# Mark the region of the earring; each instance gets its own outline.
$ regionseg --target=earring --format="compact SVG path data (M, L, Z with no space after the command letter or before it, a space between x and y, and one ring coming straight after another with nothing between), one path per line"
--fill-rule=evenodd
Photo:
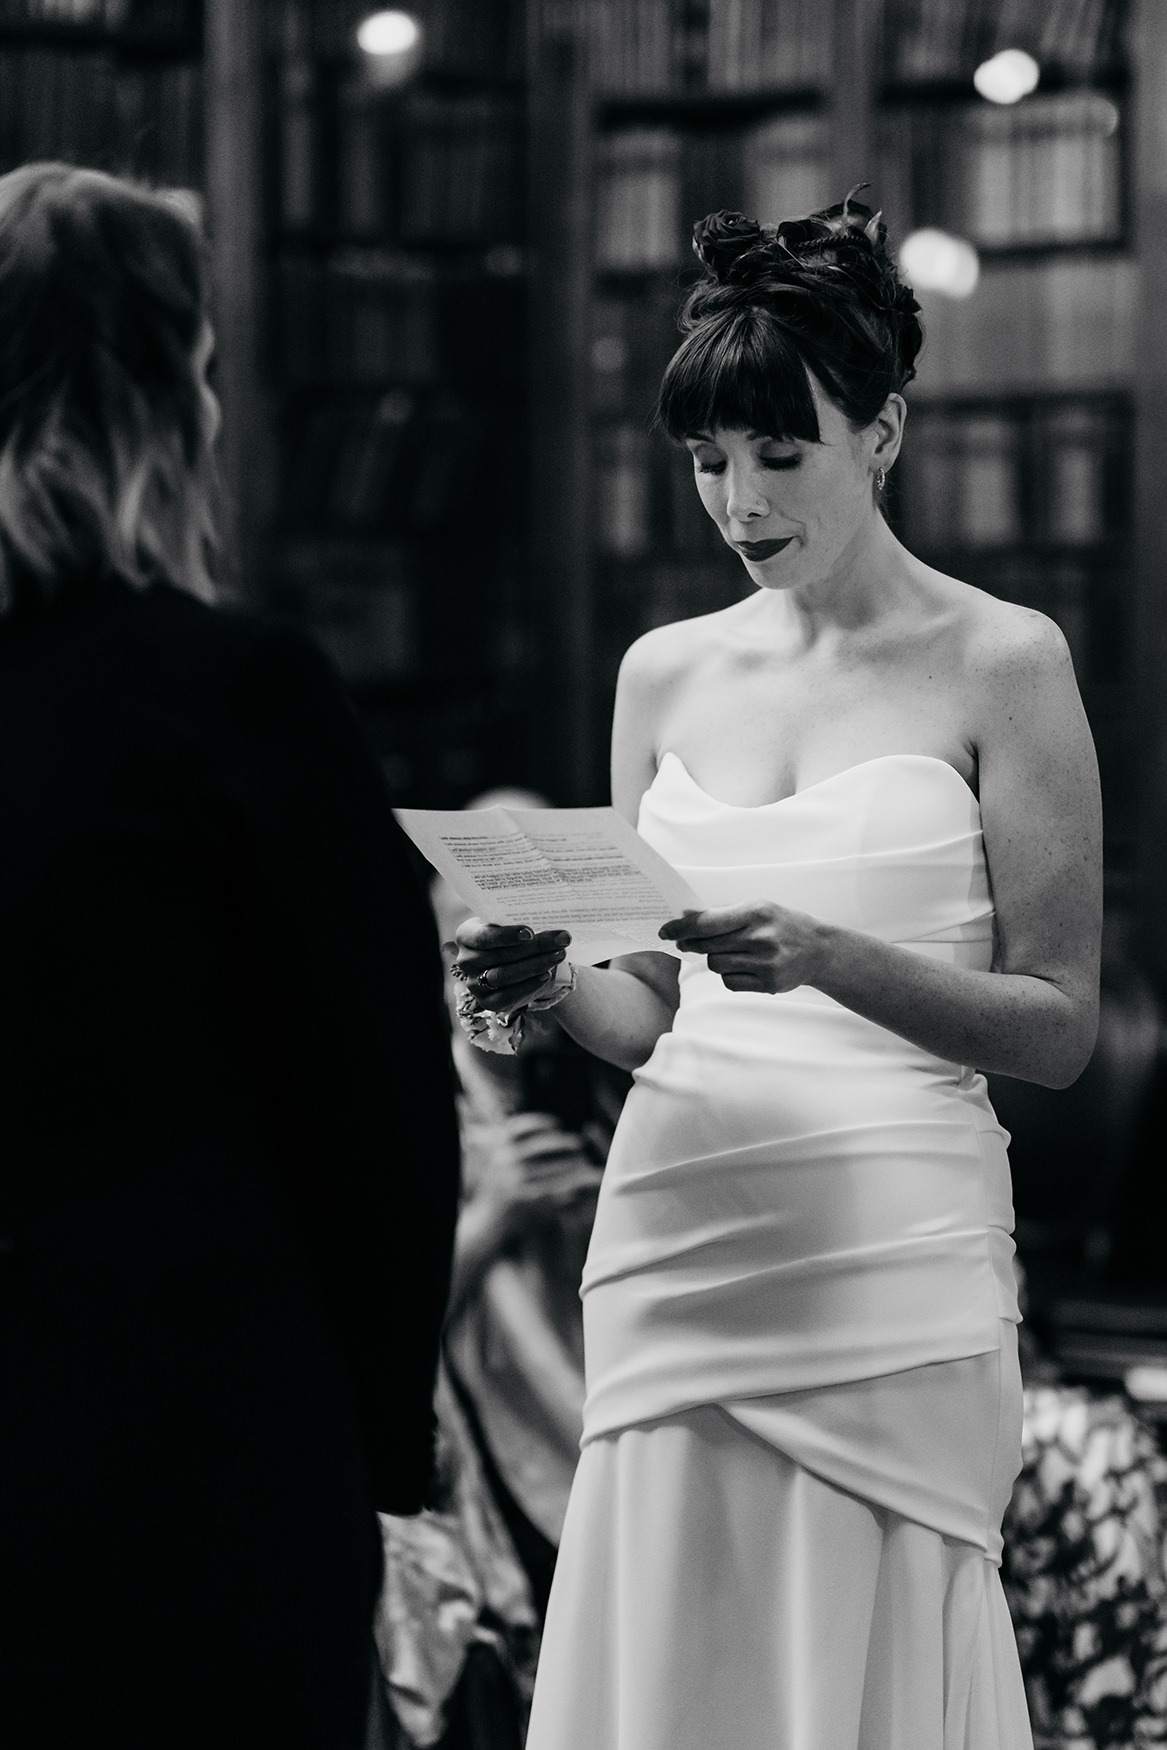
M886 473L883 467L878 467L875 477L875 486L877 493L882 493L886 483Z

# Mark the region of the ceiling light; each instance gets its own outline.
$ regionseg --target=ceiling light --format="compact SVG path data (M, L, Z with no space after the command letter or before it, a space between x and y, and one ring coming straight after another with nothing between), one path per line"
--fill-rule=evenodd
M397 10L384 10L369 15L358 28L357 39L359 46L366 54L376 57L406 55L416 48L420 41L422 27L410 13Z
M423 29L418 19L408 12L393 9L377 11L368 15L358 27L356 41L361 51L365 79L373 89L400 87L409 80L421 65L423 45Z
M978 282L980 266L976 249L967 241L935 228L925 228L914 232L906 238L900 249L900 263L907 278L915 289L937 291L957 299L969 297Z
M978 92L989 101L1006 105L1016 103L1035 89L1040 79L1040 67L1032 56L1020 49L1006 49L997 53L978 67L973 76L973 82Z

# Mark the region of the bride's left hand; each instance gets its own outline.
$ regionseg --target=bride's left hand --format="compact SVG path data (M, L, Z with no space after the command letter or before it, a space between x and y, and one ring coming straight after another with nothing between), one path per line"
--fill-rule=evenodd
M817 919L769 902L759 902L687 912L665 924L659 932L662 939L672 940L681 951L706 955L710 969L719 975L729 990L779 994L816 981L826 953L824 925Z

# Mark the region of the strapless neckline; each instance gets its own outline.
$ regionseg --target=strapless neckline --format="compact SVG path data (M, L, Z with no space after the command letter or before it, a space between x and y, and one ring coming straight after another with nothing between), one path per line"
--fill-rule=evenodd
M979 808L979 800L969 784L951 763L936 756L910 753L896 753L877 756L857 763L774 801L757 804L734 804L713 796L693 777L681 757L670 749L663 753L658 770L662 771L667 760L673 761L689 785L706 800L718 807L739 813L756 813L783 807L870 769L890 762L923 764L940 767L947 771Z

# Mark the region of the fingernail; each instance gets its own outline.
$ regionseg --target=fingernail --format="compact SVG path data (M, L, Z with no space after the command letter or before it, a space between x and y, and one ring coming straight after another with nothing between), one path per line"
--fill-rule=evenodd
M570 933L561 931L556 933L553 939L559 945L565 947L570 945L572 938Z
M518 933L518 939L525 942L533 940L534 932L529 928L524 926L519 928Z

